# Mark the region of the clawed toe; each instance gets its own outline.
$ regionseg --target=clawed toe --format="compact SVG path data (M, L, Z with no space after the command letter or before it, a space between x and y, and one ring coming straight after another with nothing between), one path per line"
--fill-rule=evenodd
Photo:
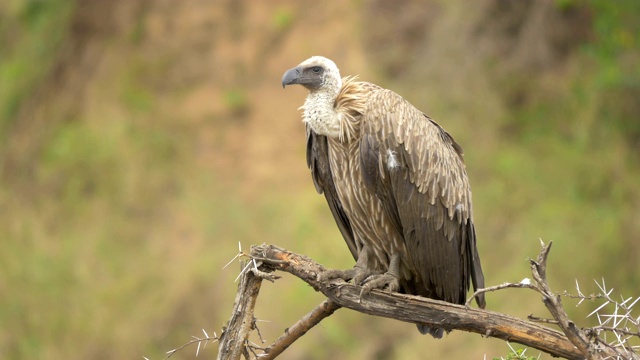
M330 269L318 274L318 280L324 282L335 279L341 279L347 282L353 280L354 285L360 285L367 281L370 277L379 275L379 272L377 272L362 268L356 265L354 268L343 270Z
M400 286L398 278L394 275L389 273L385 273L383 274L374 276L368 279L364 284L361 292L361 296L364 294L368 294L371 290L375 289L379 289L381 290L385 289L391 292L396 292L399 290Z
M322 282L327 282L331 280L338 279L344 280L346 282L353 280L353 284L362 286L360 297L371 292L374 289L386 290L392 292L397 292L400 288L400 284L397 276L389 272L383 274L356 266L354 268L343 270L330 269L318 274L318 280Z
M329 269L317 275L318 281L325 282L335 279L341 279L347 282L351 280L356 275L354 269L343 270Z
M371 276L375 275L375 273L370 271L368 271L362 270L364 271L357 272L353 278L353 284L357 285L361 285Z

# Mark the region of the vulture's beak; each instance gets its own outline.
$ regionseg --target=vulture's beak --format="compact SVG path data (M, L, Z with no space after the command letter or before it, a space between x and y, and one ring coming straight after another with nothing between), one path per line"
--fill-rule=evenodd
M282 85L284 89L287 85L295 84L298 84L299 78L303 70L299 67L295 67L285 72L282 78Z

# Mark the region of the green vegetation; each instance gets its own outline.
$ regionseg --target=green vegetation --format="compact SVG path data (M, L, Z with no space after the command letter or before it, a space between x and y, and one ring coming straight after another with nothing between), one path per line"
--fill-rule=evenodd
M272 16L272 22L276 29L280 31L288 30L292 25L295 18L294 13L288 8L282 7L278 7L275 11Z
M549 272L554 289L572 291L576 277L585 293L597 290L591 279L603 277L621 294L639 296L640 274L636 269L640 252L640 101L640 3L636 1L555 1L555 6L563 15L583 11L587 35L572 40L566 54L539 68L519 68L498 56L476 51L474 36L452 32L436 18L428 29L439 36L416 35L410 14L364 2L287 4L274 10L269 4L244 9L239 2L195 6L187 2L138 5L124 1L92 2L20 0L0 8L0 325L0 359L160 358L204 329L210 334L220 330L229 315L235 291L236 263L221 269L237 252L238 244L273 243L306 254L328 266L348 268L353 263L321 196L316 195L304 162L304 132L295 109L302 104L303 92L279 88L280 73L312 53L334 57L345 71L393 88L429 113L463 144L472 184L480 250L489 285L530 277L525 259L538 254L538 238L554 241ZM504 343L454 331L438 343L417 334L414 326L340 310L287 351L284 357L313 359L416 358L428 350L436 358L500 358ZM270 341L322 300L306 286L286 277L275 284L264 284L256 313L263 336ZM515 290L489 294L489 309L523 316L547 314L537 295ZM402 29L391 42L407 41L393 51L416 51L388 57L405 61L373 76L390 41L377 40L379 50L361 45L369 31L386 21ZM434 8L463 25L471 21L447 2L433 2ZM567 310L582 327L594 320L583 318L598 305L587 303ZM507 355L507 359L533 359L520 350ZM317 24L328 29L327 39L317 37ZM201 356L211 357L216 345L209 345ZM192 358L194 353L187 349L176 358ZM455 49L456 40L474 40Z
M499 156L508 158L509 164L502 168L509 178L538 191L529 192L534 209L528 212L525 221L535 224L537 216L547 227L548 239L559 239L561 246L566 241L596 245L598 251L589 257L598 257L598 271L611 277L616 271L625 272L617 265L629 250L638 257L638 248L628 232L637 229L637 221L640 173L637 166L640 152L640 69L638 65L640 28L634 18L640 11L640 3L629 1L613 4L606 1L591 1L594 28L593 41L582 45L574 65L577 69L564 79L566 83L553 83L551 87L532 78L527 79L528 86L539 86L540 93L527 93L529 101L512 109L511 116L514 120L507 147ZM640 288L640 277L636 271L623 275L629 290ZM527 149L528 154L511 150L518 147ZM540 194L544 194L546 202L534 201ZM576 269L581 263L565 259ZM579 6L575 1L562 7ZM568 274L567 280L579 274ZM583 224L598 224L592 227ZM499 158L496 163L506 160ZM558 92L558 87L566 89Z
M240 89L234 89L225 90L223 100L224 98L224 103L231 112L235 114L240 115L244 113L248 110L249 104L246 92Z
M47 75L53 64L59 47L67 32L67 27L72 6L72 1L51 1L26 0L22 1L12 1L0 10L0 76L0 140L7 134L5 130L10 120L14 118L21 102L30 96L37 82Z

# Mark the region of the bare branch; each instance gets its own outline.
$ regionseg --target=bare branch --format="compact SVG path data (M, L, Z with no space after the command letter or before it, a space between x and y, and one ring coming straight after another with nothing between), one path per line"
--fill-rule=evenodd
M232 315L227 327L221 336L220 345L218 355L218 360L238 360L242 354L248 354L246 345L250 331L254 328L254 311L255 305L262 281L262 277L255 274L251 266L255 260L250 260L248 264L244 267L234 305Z
M588 359L603 359L607 358L618 359L622 354L611 345L602 346L594 331L584 331L578 328L574 322L570 320L563 307L560 295L551 291L546 278L546 262L552 243L546 245L541 241L543 248L535 261L530 258L530 266L537 290L543 295L543 302L561 329L574 346ZM609 295L611 291L607 292L603 281L602 285L598 284L608 301L605 305L609 302ZM629 353L623 358L634 359L638 359L637 354ZM596 314L604 305L593 312ZM622 340L617 342L622 345ZM619 336L618 332L613 334ZM624 352L628 352L625 347Z
M420 297L374 290L361 298L361 287L342 282L323 283L317 280L319 275L326 269L307 257L270 245L252 246L251 255L261 259L264 267L291 273L322 293L338 305L368 314L390 318L411 323L423 323L428 326L441 327L450 330L454 329L477 333L485 336L494 337L536 348L552 355L572 359L583 359L584 355L558 331L536 324L495 312L468 307Z
M333 314L340 307L331 300L327 299L289 328L285 330L285 333L281 336L271 345L265 349L265 354L259 357L262 359L267 360L273 359L287 349L290 345L325 318Z
M455 329L497 338L535 348L554 356L570 359L640 359L636 351L637 347L629 343L629 339L637 337L638 333L628 327L639 328L640 316L637 320L631 316L631 309L640 299L622 297L620 303L610 298L611 290L607 290L604 280L598 285L603 294L586 296L581 292L577 283L578 296L562 295L583 300L605 299L605 304L594 311L600 321L600 326L581 330L568 318L561 301L561 295L551 291L546 278L546 262L551 246L542 243L542 249L536 260L529 259L533 280L525 279L518 283L506 283L476 291L463 306L421 297L376 290L362 296L361 287L339 280L320 282L318 277L327 269L309 258L271 245L252 246L250 254L241 253L250 258L240 274L240 283L231 319L220 338L221 343L218 358L236 360L243 356L247 358L273 359L309 330L340 307L344 307L368 314L390 318L411 323L419 323L449 331ZM328 298L290 328L272 344L265 348L248 341L249 332L257 328L253 312L262 279L273 281L278 278L272 272L276 270L288 272L301 279ZM543 302L554 319L546 319L529 315L527 322L504 314L468 307L473 298L481 294L508 288L526 288L534 290L543 296ZM601 310L608 304L614 304L615 308L612 314L602 314ZM540 325L535 322L559 326L562 332ZM605 342L607 332L615 336L614 343ZM600 333L604 334L605 340L600 337Z
M519 283L505 283L477 290L470 298L466 301L465 306L470 306L470 305L474 298L481 294L488 292L491 292L508 288L523 288L537 290L537 288L529 282L524 280L528 280L530 279L525 279Z
M205 348L209 342L209 341L214 342L220 340L215 333L212 337L207 334L204 330L205 336L204 338L194 337L194 339L186 343L179 347L166 352L167 356L163 359L165 360L170 358L179 351L193 344L197 344L196 357L202 345L202 348ZM148 360L145 356L144 358Z
M557 325L558 323L558 321L550 319L542 318L534 316L531 314L527 316L527 319L533 322L541 323L545 323Z

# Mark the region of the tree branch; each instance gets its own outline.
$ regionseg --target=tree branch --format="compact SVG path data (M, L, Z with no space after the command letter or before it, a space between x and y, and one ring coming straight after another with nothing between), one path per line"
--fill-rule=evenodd
M547 244L549 245L544 245L536 261L532 259L529 260L533 277L536 283L537 290L543 295L543 302L551 314L572 344L576 346L581 353L586 355L590 359L597 352L591 346L589 341L586 337L575 325L568 317L562 305L560 295L554 294L549 287L546 278L546 262L552 243Z
M563 307L560 295L552 291L549 286L546 277L546 263L552 242L546 245L541 241L542 249L536 260L530 259L530 264L531 270L535 283L535 290L543 295L543 302L555 320L556 325L558 325L571 343L588 359L622 359L622 354L628 359L640 359L638 355L627 351L624 355L608 344L602 342L596 337L588 337L589 332L579 329L573 321L568 316Z
M326 270L323 266L306 257L272 245L261 245L251 247L251 256L264 267L287 272L299 278L340 306L368 314L390 318L411 323L423 323L429 326L443 328L447 330L462 330L517 343L535 348L555 356L570 359L581 359L585 357L561 332L552 329L503 314L420 297L374 290L360 298L361 287L342 282L323 283L317 280L319 274Z
M579 329L568 317L562 305L560 295L551 291L546 278L546 261L551 245L542 243L542 249L536 260L529 260L534 281L526 279L517 284L508 283L478 290L463 306L416 296L373 290L367 294L361 295L361 287L338 280L323 283L317 279L326 269L308 257L271 245L252 246L250 254L242 253L238 256L247 256L251 259L240 274L241 280L235 302L232 316L220 339L221 343L218 358L237 360L243 354L246 359L250 358L249 350L256 358L273 359L309 330L340 307L344 307L364 313L447 330L462 330L517 343L543 351L555 357L570 359L640 359L631 346L622 341L617 345L608 344L600 339L594 329ZM262 279L273 281L277 277L272 273L277 270L288 272L304 281L329 298L292 326L270 346L265 348L254 345L248 341L249 331L256 329L253 311ZM471 300L479 294L514 287L531 289L542 294L544 303L554 319L543 319L530 316L527 321L496 312L468 307ZM540 325L534 322L557 325L563 332ZM638 300L624 309L629 310ZM618 331L616 335L625 334Z
M275 358L290 346L295 341L306 333L306 332L325 318L333 314L336 310L340 308L337 304L327 298L323 302L288 329L286 329L284 334L277 339L274 343L265 349L265 354L259 358L265 360L270 360Z
M220 337L220 344L217 360L238 360L243 353L248 358L247 348L248 336L255 326L254 311L255 306L262 282L261 272L255 272L250 266L255 265L254 259L249 262L244 268L234 303L233 312L227 327L223 331Z

